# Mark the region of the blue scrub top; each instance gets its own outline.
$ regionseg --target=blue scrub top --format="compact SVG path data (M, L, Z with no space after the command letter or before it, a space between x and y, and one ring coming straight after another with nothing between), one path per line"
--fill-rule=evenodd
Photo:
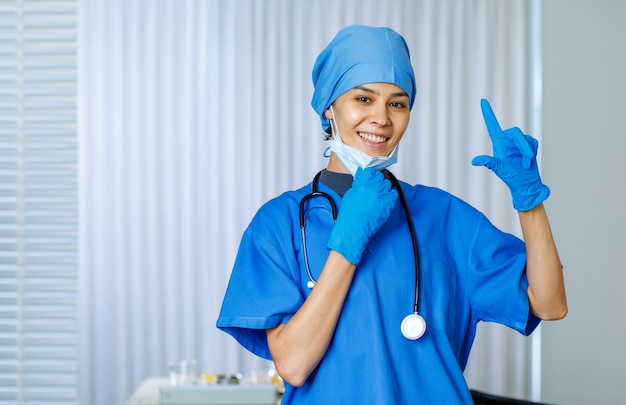
M421 272L420 313L427 322L426 332L420 340L410 341L402 336L400 326L402 319L413 311L415 270L410 232L399 200L389 220L370 241L356 272L332 340L324 357L303 386L293 387L287 384L282 404L473 404L463 374L479 321L498 322L527 335L536 328L540 320L530 314L527 292L525 245L520 239L495 228L484 215L463 201L440 189L423 186L412 186L401 182L417 232ZM310 292L303 256L298 215L300 200L312 190L310 184L298 190L287 192L268 202L259 210L244 233L216 327L230 334L251 353L271 360L265 330L287 322L301 306ZM333 225L329 202L317 197L307 202L306 213L307 250L311 270L316 280L330 251L325 247ZM319 189L331 195L340 209L342 199L320 182Z

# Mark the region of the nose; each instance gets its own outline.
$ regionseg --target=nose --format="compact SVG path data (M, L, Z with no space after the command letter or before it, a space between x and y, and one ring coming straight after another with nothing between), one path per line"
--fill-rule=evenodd
M372 110L370 116L370 123L377 126L387 126L390 122L387 105L384 103L376 103L372 106Z

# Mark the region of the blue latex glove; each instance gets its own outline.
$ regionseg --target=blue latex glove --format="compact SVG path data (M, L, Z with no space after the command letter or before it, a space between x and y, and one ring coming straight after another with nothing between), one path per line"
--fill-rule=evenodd
M340 253L350 262L356 265L360 262L363 253L371 237L379 230L389 217L398 199L398 194L381 172L372 168L358 168L352 187L345 193L340 211L328 242L327 247Z
M538 145L537 139L525 134L517 127L502 130L488 101L482 98L481 107L486 126L493 145L493 156L476 156L472 161L473 166L485 166L494 172L508 187L512 194L514 208L519 211L528 211L547 199L551 190L541 182L536 160Z

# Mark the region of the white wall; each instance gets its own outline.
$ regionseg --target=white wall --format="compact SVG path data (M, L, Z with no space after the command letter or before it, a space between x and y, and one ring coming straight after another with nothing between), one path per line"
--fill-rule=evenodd
M543 331L543 401L552 403L572 405L583 404L624 404L626 399L626 324L624 315L626 310L626 265L623 257L626 246L626 157L626 126L626 2L619 0L549 0L543 2L544 97L543 120L543 176L554 192L547 204L565 270L570 312L565 321L545 323Z

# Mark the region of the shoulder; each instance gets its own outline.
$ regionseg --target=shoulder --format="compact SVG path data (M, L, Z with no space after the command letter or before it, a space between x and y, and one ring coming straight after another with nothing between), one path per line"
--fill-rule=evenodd
M405 182L400 182L406 199L412 206L417 205L422 209L439 211L444 210L451 210L465 212L469 215L482 215L482 213L465 201L453 194L440 188L419 184L415 185L411 185Z
M445 235L451 234L469 237L489 221L483 213L465 201L449 192L439 188L425 185L410 185L406 183L401 183L409 211L416 224L421 224L429 232Z
M298 189L286 191L279 195L274 197L262 204L253 217L248 230L262 226L266 228L278 227L281 228L287 223L297 222L300 202L310 189L310 185L306 185Z
M310 185L306 185L298 189L286 191L277 196L273 197L262 205L257 212L264 215L284 212L286 209L290 210L295 208L298 209L301 199L310 191Z

